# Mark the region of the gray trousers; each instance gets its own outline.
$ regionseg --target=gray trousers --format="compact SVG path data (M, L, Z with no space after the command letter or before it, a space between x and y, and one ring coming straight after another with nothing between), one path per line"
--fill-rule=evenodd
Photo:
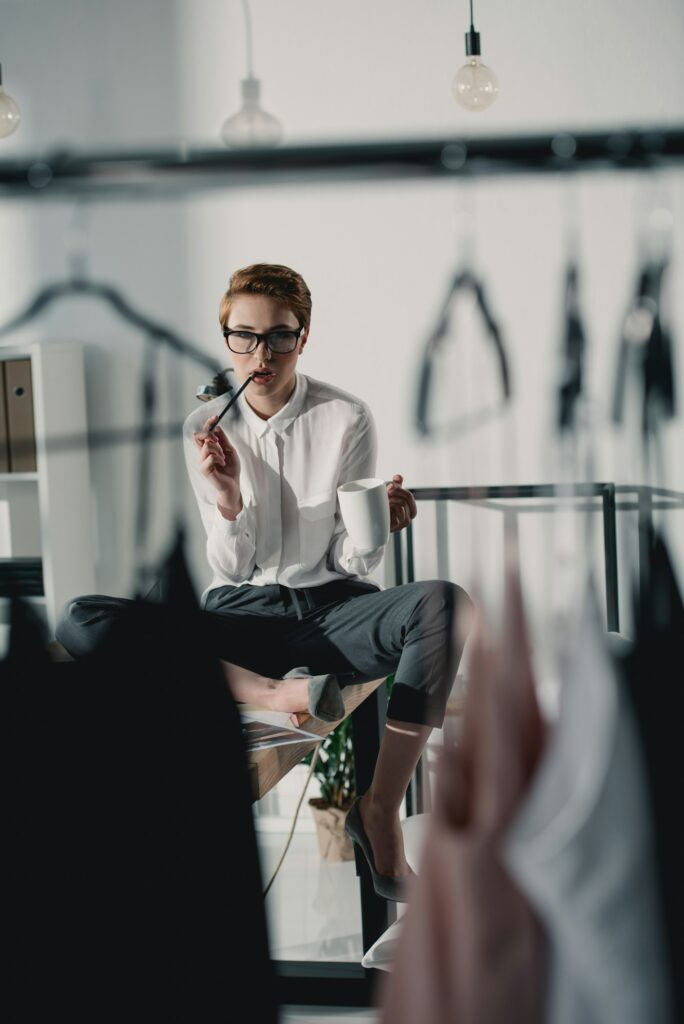
M454 634L456 615L472 604L464 590L443 580L411 583L381 591L366 581L341 579L318 587L297 589L276 585L214 588L206 597L205 612L217 656L263 675L277 679L296 666L304 666L313 674L327 672L337 674L341 685L395 675L387 713L392 720L441 727L446 703L462 652ZM131 603L123 599L91 596L74 599L66 606L57 630L57 639L75 658L93 652L106 629Z

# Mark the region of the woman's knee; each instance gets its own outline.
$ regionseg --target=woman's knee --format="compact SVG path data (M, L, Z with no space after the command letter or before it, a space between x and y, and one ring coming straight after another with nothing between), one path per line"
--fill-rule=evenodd
M465 590L460 586L449 581L439 580L430 580L413 584L417 593L416 611L420 620L434 623L442 620L445 628L450 628L456 616L467 632L473 612L473 602Z

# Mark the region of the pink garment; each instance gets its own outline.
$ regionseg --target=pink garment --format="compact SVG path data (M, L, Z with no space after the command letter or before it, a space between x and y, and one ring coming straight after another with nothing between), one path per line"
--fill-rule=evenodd
M546 982L546 941L537 918L503 866L499 845L528 787L544 746L544 727L535 693L517 564L508 568L503 634L498 645L489 646L480 625L475 631L462 737L459 747L444 747L438 768L435 805L421 865L405 916L392 972L381 989L382 1021L386 1024L532 1024L543 1019Z

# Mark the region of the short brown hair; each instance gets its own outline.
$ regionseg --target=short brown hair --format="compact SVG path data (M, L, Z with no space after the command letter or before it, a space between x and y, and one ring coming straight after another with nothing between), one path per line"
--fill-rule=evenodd
M312 305L311 294L301 275L286 266L262 263L254 264L234 272L230 279L228 288L220 301L219 320L222 328L226 328L233 300L238 296L247 294L270 296L283 302L295 315L301 327L308 327L310 323Z

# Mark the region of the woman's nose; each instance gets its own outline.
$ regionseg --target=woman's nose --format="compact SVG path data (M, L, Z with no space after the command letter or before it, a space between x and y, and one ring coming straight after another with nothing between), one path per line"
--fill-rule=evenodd
M268 361L272 358L272 353L265 340L261 339L259 342L255 351L260 360L264 361Z

